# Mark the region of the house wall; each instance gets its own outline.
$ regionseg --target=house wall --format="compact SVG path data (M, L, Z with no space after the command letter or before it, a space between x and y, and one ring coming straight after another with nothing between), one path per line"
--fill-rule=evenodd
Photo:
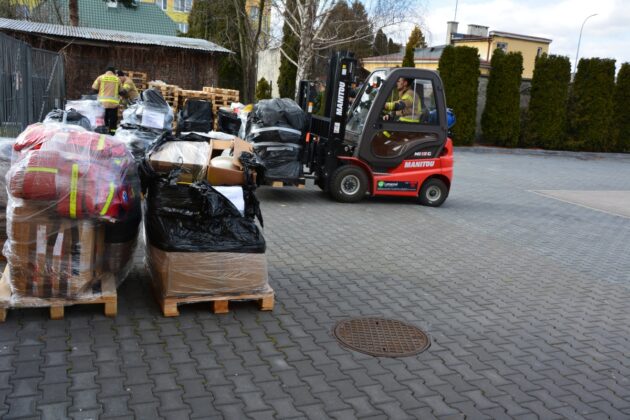
M257 72L258 70L257 81L264 77L267 81L271 83L272 89L272 97L279 97L279 91L277 81L279 77L281 60L281 54L279 48L274 48L260 51L258 55Z
M72 44L68 44L64 41L45 39L34 34L13 33L9 35L22 40L34 47L54 51L58 51L64 48L62 53L64 58L66 81L66 96L69 100L78 98L83 94L91 94L91 86L96 77L103 73L108 65L112 65L122 69L147 73L149 81L154 80L161 80L169 84L175 84L184 89L201 90L203 86L218 86L218 55L187 50L154 46L134 46L96 43L89 45L78 44L76 40Z
M490 62L494 50L498 47L498 43L502 42L507 44L507 52L520 52L523 57L523 69L522 78L527 79L532 79L538 48L542 48L541 53L549 53L549 44L542 42L530 41L506 37L495 36L493 37L476 40L454 40L454 45L459 46L467 46L477 48L479 52L480 59ZM489 74L487 70L481 69L483 75Z
M384 60L382 61L378 61L362 62L362 67L371 72L379 68L387 68L400 67L402 64L402 60L392 60L388 61ZM433 70L437 70L438 66L438 61L433 60L431 61L415 61L415 67L424 69Z

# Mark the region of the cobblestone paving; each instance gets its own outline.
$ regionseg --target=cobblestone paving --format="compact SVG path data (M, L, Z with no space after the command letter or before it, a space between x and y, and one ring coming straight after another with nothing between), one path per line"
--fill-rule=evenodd
M152 298L149 280L139 259L134 270L119 290L119 316L105 319L99 306L67 307L64 321L49 321L45 309L10 311L6 323L0 326L0 418L162 418L344 419L515 418L628 419L630 410L630 220L537 195L532 190L630 190L630 160L482 154L466 151L456 155L456 177L450 199L439 209L420 207L407 200L373 199L352 206L332 202L317 189L260 189L268 249L270 282L278 296L274 313L258 312L253 304L236 304L228 315L212 315L204 304L182 306L179 318L163 318ZM340 347L330 333L337 320L364 315L389 317L415 324L431 335L432 347L418 356L395 359L370 357Z

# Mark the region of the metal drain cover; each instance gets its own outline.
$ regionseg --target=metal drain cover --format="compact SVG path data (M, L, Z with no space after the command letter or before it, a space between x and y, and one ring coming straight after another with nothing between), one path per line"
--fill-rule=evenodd
M334 329L334 335L342 345L359 352L375 356L392 357L402 357L417 354L426 350L430 345L430 340L424 332L413 326L399 321L380 318L364 317L345 320L338 322Z

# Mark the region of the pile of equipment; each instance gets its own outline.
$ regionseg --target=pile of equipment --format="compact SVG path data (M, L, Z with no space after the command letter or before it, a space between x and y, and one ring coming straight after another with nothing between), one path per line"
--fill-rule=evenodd
M17 303L26 298L60 298L79 301L85 296L99 294L104 283L121 284L130 269L141 219L140 184L136 165L124 144L112 137L91 132L77 125L49 122L30 125L13 143L12 163L6 177L8 195L7 214L8 237L3 251L8 263L2 281L10 286L12 303Z

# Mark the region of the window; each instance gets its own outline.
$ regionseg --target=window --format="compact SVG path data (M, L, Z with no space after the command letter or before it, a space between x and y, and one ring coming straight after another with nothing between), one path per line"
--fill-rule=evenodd
M407 123L437 124L437 117L435 114L435 101L432 83L430 80L418 79L410 79L401 77L397 81L395 86L390 93L389 98L384 108L381 113L384 121L392 121Z
M347 123L346 129L351 132L360 133L362 130L373 102L376 97L385 78L386 74L386 70L378 70L371 74L370 77L366 83L361 89L359 94L353 103Z
M537 50L536 58L537 56L537 58L541 56L542 54L543 49L542 47L538 47Z
M495 48L503 50L505 52L507 52L507 48L508 44L507 42L497 42L497 47Z
M185 3L184 8L186 12L190 12L192 10L193 0L185 0Z
M259 15L259 8L256 6L252 6L251 8L250 6L249 15L251 20L257 20Z
M407 78L400 77L397 81L395 86L390 93L387 101L380 115L383 123L408 124L413 127L423 125L430 126L439 125L439 120L436 108L432 80ZM437 135L429 133L418 132L410 127L410 131L402 131L385 128L376 134L371 143L371 150L374 155L381 158L396 158L408 152L421 143L437 140Z
M185 0L174 0L173 9L176 11L180 11L180 12L185 10Z
M168 6L167 0L158 0L159 3L162 10L167 10Z
M181 33L185 33L184 34L188 32L188 27L189 27L187 23L178 23L178 29Z

